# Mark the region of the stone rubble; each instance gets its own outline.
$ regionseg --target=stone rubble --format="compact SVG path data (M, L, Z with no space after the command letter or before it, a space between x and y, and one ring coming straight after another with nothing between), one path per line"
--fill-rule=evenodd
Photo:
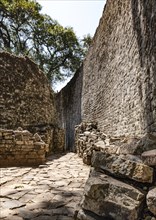
M89 220L101 218L105 219L124 220L156 220L156 214L155 205L156 197L155 193L156 179L156 165L155 161L156 155L156 137L152 134L145 135L144 137L111 137L100 131L96 122L83 122L75 128L75 147L79 156L83 158L83 162L93 167L91 170L89 178L85 186L84 194L81 203L81 207L77 215L77 220Z
M83 164L82 160L74 153L67 153L66 155L62 154L50 156L47 161L45 165L41 165L37 167L28 167L18 168L20 167L1 168L0 173L0 219L3 220L74 220L74 216L80 202L83 193L84 185L89 174L89 166Z
M139 208L142 204L145 196L142 192L132 186L129 185L115 179L107 175L101 173L94 170L91 170L90 176L86 184L84 197L82 203L82 207L83 209L91 211L100 216L110 217L114 217L114 219L119 220L123 219L130 220L137 219L139 210Z

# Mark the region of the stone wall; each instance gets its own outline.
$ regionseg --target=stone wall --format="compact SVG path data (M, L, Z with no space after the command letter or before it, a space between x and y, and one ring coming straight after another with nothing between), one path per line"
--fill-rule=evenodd
M66 149L70 150L74 150L74 139L75 125L79 124L81 121L81 102L82 82L83 75L82 68L82 66L75 74L74 76L68 84L57 94L56 95L56 101L57 111L59 115L59 126L65 130L65 141Z
M49 124L56 124L56 117L55 112L53 92L51 89L47 79L42 71L39 70L38 66L34 63L27 57L17 57L8 53L2 52L0 54L0 108L0 126L4 128L16 128L19 126L23 127L32 125Z
M33 135L28 131L20 128L16 130L6 129L0 129L0 167L11 166L24 166L37 165L41 164L45 162L45 157L48 150L48 145L46 145L38 134Z
M118 135L141 135L147 132L152 132L156 130L156 42L155 38L156 32L156 1L154 0L149 1L145 0L108 0L91 46L87 56L84 62L83 74L82 105L82 119L85 121L97 121L101 130L105 131L107 134Z
M79 156L83 158L83 162L92 166L90 174L85 186L83 197L80 205L81 209L76 216L78 220L90 219L139 220L156 219L156 142L156 43L155 39L156 33L156 1L138 0L108 0L91 46L83 64L82 110L82 123L76 127L76 136L75 147ZM86 123L91 121L95 123Z
M39 133L44 141L49 145L49 151L53 151L58 147L56 141L54 141L54 138L59 139L56 136L55 127L58 131L57 123L57 119L54 100L54 94L48 81L43 72L39 69L37 65L27 57L19 57L10 54L6 52L0 52L0 128L9 129L16 129L17 127L21 127L27 129L33 133ZM59 147L61 146L63 149L63 142Z

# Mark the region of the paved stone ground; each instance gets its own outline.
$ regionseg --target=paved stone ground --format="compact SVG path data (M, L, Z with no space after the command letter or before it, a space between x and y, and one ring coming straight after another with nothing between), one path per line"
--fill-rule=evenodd
M15 167L7 168L0 168L0 219L11 220L74 220L74 213L81 199L83 193L83 189L89 173L89 166L84 165L81 158L79 158L76 154L72 153L68 153L65 155L54 155L49 157L45 165L41 165L38 167L31 168L33 167L19 168Z

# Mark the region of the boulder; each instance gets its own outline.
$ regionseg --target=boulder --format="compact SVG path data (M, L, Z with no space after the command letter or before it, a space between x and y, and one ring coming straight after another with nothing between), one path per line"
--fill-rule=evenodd
M92 168L89 179L86 181L84 196L81 205L83 209L88 210L94 213L99 216L117 220L137 220L142 206L143 201L145 196L144 193L135 188L134 187L115 179L111 177L96 171Z
M102 169L118 177L132 179L138 182L147 183L152 183L153 181L153 168L150 167L142 163L137 162L131 159L131 157L130 156L128 160L128 155L121 155L111 154L99 152L94 152L92 156L92 158L91 162L93 167Z
M156 149L152 150L143 152L141 156L142 156L142 161L143 159L144 163L150 166L156 166Z
M144 137L140 138L142 137L136 137L126 138L120 146L120 153L123 154L129 154L140 155L145 151L153 150L156 149L156 135L151 133L148 133L150 134L146 134Z
M156 187L152 188L154 189L150 189L147 195L146 200L148 208L155 216L156 218Z

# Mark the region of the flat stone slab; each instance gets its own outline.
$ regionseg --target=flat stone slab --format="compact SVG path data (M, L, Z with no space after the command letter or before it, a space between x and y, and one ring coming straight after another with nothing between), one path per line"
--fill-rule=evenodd
M138 162L131 159L131 157L128 158L128 155L122 155L110 154L99 152L94 152L92 158L92 166L98 168L105 170L118 177L132 179L138 182L147 183L152 183L153 181L153 172L154 172L153 168L152 168L148 166L143 163L138 163Z
M0 181L1 185L0 194L0 210L1 215L0 218L2 217L6 220L20 220L24 219L31 220L74 220L74 213L78 204L79 204L81 199L81 195L83 194L84 186L89 174L90 167L83 164L82 159L78 157L78 155L74 153L67 153L66 155L62 154L58 155L52 155L48 160L47 164L41 167L29 168L12 167L6 168L2 168L0 174Z
M143 152L141 156L143 161L145 161L143 162L149 166L156 166L156 149L152 150Z
M21 202L17 200L10 200L5 202L4 202L1 204L2 208L14 209L25 206L26 204Z
M7 216L7 218L4 219L6 220L22 220L24 219L20 217L15 215L15 216L9 215L11 216Z
M100 216L110 218L112 217L113 219L118 220L124 219L127 220L137 220L139 212L141 209L142 204L145 197L145 196L142 192L130 185L126 184L111 177L96 171L93 169L90 174L90 176L86 184L84 197L82 201L82 208L86 210L88 210Z
M9 216L10 214L11 216L12 210L8 208L4 208L0 210L0 216L1 218L5 218ZM1 204L1 199L0 202Z

